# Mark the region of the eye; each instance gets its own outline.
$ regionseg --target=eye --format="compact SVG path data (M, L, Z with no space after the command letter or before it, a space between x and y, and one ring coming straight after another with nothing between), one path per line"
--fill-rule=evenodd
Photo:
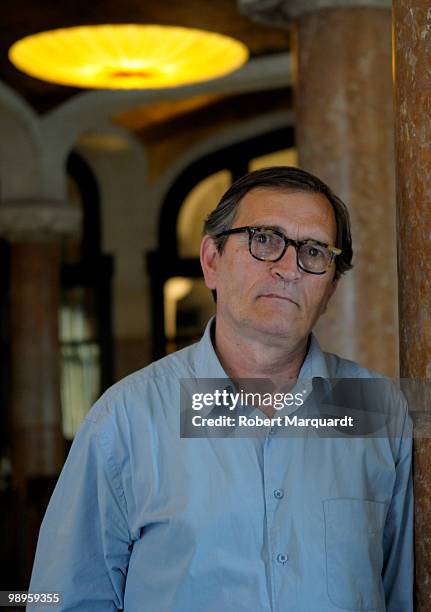
M306 244L301 247L301 254L310 260L327 260L330 256L329 252L324 246L313 244Z
M321 252L315 247L310 246L309 248L308 246L307 252L308 256L312 257L314 258L319 256L320 254L321 256Z
M255 237L256 242L263 245L268 244L270 240L270 236L267 234L262 232L256 234Z

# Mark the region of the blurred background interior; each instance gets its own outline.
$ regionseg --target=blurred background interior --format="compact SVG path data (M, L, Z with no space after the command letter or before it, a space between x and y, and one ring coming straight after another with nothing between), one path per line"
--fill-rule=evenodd
M78 426L95 399L111 384L153 360L198 340L215 306L203 282L198 259L203 220L232 182L248 171L272 165L299 165L325 179L350 208L353 224L354 270L341 280L339 291L316 332L324 348L391 376L399 376L399 311L408 325L414 315L398 305L396 196L393 91L391 2L218 0L214 2L162 0L84 1L15 0L2 15L0 26L0 422L0 535L2 544L0 589L26 589L41 517ZM10 46L22 37L48 30L83 25L134 23L197 28L233 37L248 48L249 60L226 76L178 85L111 90L63 85L24 73L7 57ZM96 61L102 51L117 59L122 52L114 37L100 41L91 33L68 51L78 57L88 51ZM418 366L414 371L415 355L404 362L404 375L431 376L429 331L426 345L418 346ZM429 277L417 290L425 310ZM161 34L153 43L163 54L169 41ZM61 60L62 48L56 43L48 53ZM44 63L35 53L30 64ZM217 61L208 53L207 66ZM399 213L408 222L408 209ZM398 227L398 242L405 239Z

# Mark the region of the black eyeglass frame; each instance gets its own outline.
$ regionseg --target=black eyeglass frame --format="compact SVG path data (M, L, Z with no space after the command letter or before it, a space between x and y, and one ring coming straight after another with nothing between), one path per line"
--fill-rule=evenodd
M326 273L329 269L334 259L342 253L342 250L337 247L312 239L307 239L302 241L298 241L289 238L282 232L274 228L266 226L262 226L258 227L254 226L243 226L245 227L233 228L219 233L215 236L217 239L234 234L247 232L249 235L249 252L252 257L259 261L265 261L273 263L282 259L289 245L295 246L296 254L296 259L298 268L303 271L312 274L321 275ZM253 237L255 233L263 230L270 231L282 238L284 241L284 247L280 255L274 259L263 259L253 254L251 248ZM324 247L328 249L331 255L331 257L326 268L321 272L316 272L305 269L301 264L299 260L299 249L305 244L312 245L316 245Z

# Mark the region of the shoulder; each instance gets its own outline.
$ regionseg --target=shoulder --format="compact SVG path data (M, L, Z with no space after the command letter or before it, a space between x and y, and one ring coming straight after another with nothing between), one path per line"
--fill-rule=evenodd
M382 379L386 379L387 377L380 373L369 369L362 366L356 362L339 356L339 355L327 352L323 353L331 378L359 378Z
M372 379L385 378L382 374L364 367L355 361L342 357L334 353L324 351L314 333L311 334L309 349L305 365L305 370L311 377L332 378L374 378Z
M195 373L195 355L197 344L194 344L160 359L126 376L107 389L94 404L86 416L86 420L98 423L105 421L108 416L116 418L138 412L139 414L152 408L156 405L163 408L170 396L178 391L178 380L182 378L193 377Z
M332 353L324 352L324 356L328 369L329 375L331 379L348 379L350 384L354 384L356 389L368 389L372 392L376 392L381 397L386 397L392 401L396 400L406 404L405 398L396 380L376 371L366 368L355 362ZM355 380L360 382L354 383Z
M339 389L344 393L344 397L349 397L352 405L356 405L360 402L361 407L366 406L368 412L385 414L391 418L392 436L397 437L403 434L407 435L411 430L412 424L407 400L397 381L376 371L366 368L351 360L343 358L335 354L323 352L330 378L335 381Z

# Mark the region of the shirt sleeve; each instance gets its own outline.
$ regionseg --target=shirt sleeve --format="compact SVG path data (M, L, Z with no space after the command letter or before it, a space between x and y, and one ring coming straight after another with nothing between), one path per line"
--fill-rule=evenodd
M109 436L103 435L98 425L87 417L76 436L50 501L41 526L29 590L31 592L59 592L64 602L54 609L65 611L100 611L107 612L123 608L123 597L131 546L131 539L128 527L126 502L121 483L120 472L109 448ZM31 604L26 610L41 610Z
M411 419L406 411L404 431L400 443L396 472L396 477L392 500L388 512L384 534L384 551L385 557L383 573L383 583L385 592L387 612L413 612L414 557L413 530L414 513L412 471L412 432L413 428Z

